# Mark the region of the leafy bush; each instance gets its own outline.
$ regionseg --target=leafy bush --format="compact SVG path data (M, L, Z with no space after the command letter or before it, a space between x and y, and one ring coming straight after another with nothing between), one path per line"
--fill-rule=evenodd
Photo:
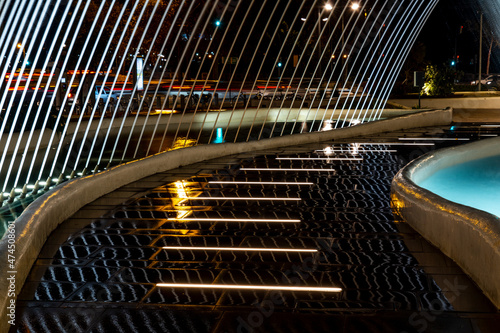
M455 74L454 70L446 66L439 67L434 65L426 66L425 79L425 83L423 89L425 95L432 96L446 96L450 95L453 91Z

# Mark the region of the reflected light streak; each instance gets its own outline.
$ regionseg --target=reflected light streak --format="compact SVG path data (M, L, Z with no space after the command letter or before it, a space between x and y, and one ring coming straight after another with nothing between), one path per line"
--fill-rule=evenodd
M299 198L291 198L281 197L283 198L278 197L274 198L270 197L221 197L188 197L185 199L192 200L238 200L259 201L271 201L275 200L284 201L300 201L303 199Z
M177 219L182 219L186 217L191 213L193 212L191 211L186 211L180 210L178 211L177 212Z
M156 109L154 114L168 114L177 113L177 111L175 110L164 109L166 110L159 109Z
M264 182L250 181L246 182L240 181L210 181L207 183L214 184L231 184L252 185L314 185L314 183L310 182Z
M357 144L368 145L402 145L415 146L415 145L419 146L436 145L433 143L411 143L393 142L387 142L383 143L375 142L369 142L361 143L361 142Z
M407 138L399 138L397 139L402 141L409 140L416 140L435 141L468 141L471 139L467 138L435 138L437 137L413 138L409 137Z
M176 206L178 206L182 204L188 200L187 197L188 199L187 193L184 186L185 186L185 182L183 181L177 181L173 184L175 184L176 188L175 190L178 197L182 199L182 200L178 202ZM179 210L175 213L177 213L177 219L181 219L185 218L193 212L192 210Z
M359 154L359 148L362 146L358 143L354 143L356 144L353 144L350 148L352 152L351 153L352 155L356 155Z
M169 218L166 220L175 221L198 221L221 222L252 222L263 223L268 222L289 223L299 223L302 221L298 219L253 219L247 218L249 219L239 218L198 218L194 217L192 218Z
M295 158L291 157L290 158L284 157L278 157L275 159L280 160L319 160L338 161L345 161L349 160L362 161L363 159L364 158L359 158L351 157L353 158L348 157L342 158L344 157L329 157L325 158L319 157L305 157L301 158L299 157Z
M328 169L312 168L306 169L308 168L301 169L303 168L240 168L240 170L247 171L311 171L336 172L336 170L334 169Z
M326 156L327 155L334 153L352 154L352 152L351 148L347 148L343 150L342 149L336 150L338 149L334 149L326 150L328 149L322 150L315 150L315 152L324 152ZM377 152L389 152L393 153L397 152L397 150L383 149L366 149L362 147L358 150L358 153L362 153Z
M249 248L241 247L194 247L172 246L166 246L161 249L174 250L201 250L224 251L248 251L271 252L312 252L310 253L319 252L315 249L310 249L278 248L255 248L247 247Z
M155 285L158 287L185 288L197 288L220 289L238 289L261 290L273 290L296 291L307 291L330 292L341 292L343 289L336 287L310 287L306 286L302 287L296 286L262 285L236 285L214 284L191 284L169 283L159 283Z

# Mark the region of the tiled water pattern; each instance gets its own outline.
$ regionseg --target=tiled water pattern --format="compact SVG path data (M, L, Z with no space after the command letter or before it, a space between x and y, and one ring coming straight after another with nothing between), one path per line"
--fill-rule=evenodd
M97 218L88 218L100 214L101 206L94 206L92 215L81 214L63 224L61 228L76 232L69 237L47 242L19 299L18 332L380 332L488 332L500 322L494 308L456 265L425 241L404 222L393 216L390 204L390 183L394 175L406 162L417 146L362 145L325 143L255 154L247 154L202 163L155 176L153 184L163 184L146 191L148 180L116 192L115 197L136 191L132 198ZM341 291L236 290L157 286L158 283L262 286L339 287ZM318 250L316 252L275 252L268 249ZM246 246L254 250L235 251ZM259 182L279 182L275 184L259 184ZM163 249L164 245L177 249ZM215 183L219 181L239 183Z

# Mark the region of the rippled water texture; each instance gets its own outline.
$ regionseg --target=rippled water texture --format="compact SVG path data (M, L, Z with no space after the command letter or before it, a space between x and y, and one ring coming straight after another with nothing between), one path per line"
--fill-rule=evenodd
M500 217L500 155L487 158L471 161L440 170L435 173L420 183L419 185L449 200L465 205L489 212Z

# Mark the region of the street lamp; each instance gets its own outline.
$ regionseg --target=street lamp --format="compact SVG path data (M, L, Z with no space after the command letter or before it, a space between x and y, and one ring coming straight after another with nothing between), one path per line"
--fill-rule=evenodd
M18 49L22 49L23 53L23 58L25 58L26 54L25 55L25 50L22 44L20 43L18 43L17 46Z
M328 21L328 18L325 18L321 19L321 15L322 13L320 10L320 8L318 8L318 33L319 45L318 52L319 56L318 60L319 62L319 66L320 72L322 72L321 65L321 22L320 24L321 21L325 22ZM326 3L323 8L324 11L331 11L333 10L333 6L329 3Z
M23 55L23 59L21 63L24 63L29 65L29 62L26 61L26 53L24 48L22 44L20 43L18 43L17 46L18 49L22 49Z
M345 46L345 34L344 29L345 31L344 19L344 15L342 15L342 30L341 34L342 40L342 47L344 50ZM360 7L360 4L357 2L352 2L350 7L353 11L357 11ZM344 82L347 82L347 65L344 73ZM345 53L344 56L342 58L346 63L347 64L347 56Z

